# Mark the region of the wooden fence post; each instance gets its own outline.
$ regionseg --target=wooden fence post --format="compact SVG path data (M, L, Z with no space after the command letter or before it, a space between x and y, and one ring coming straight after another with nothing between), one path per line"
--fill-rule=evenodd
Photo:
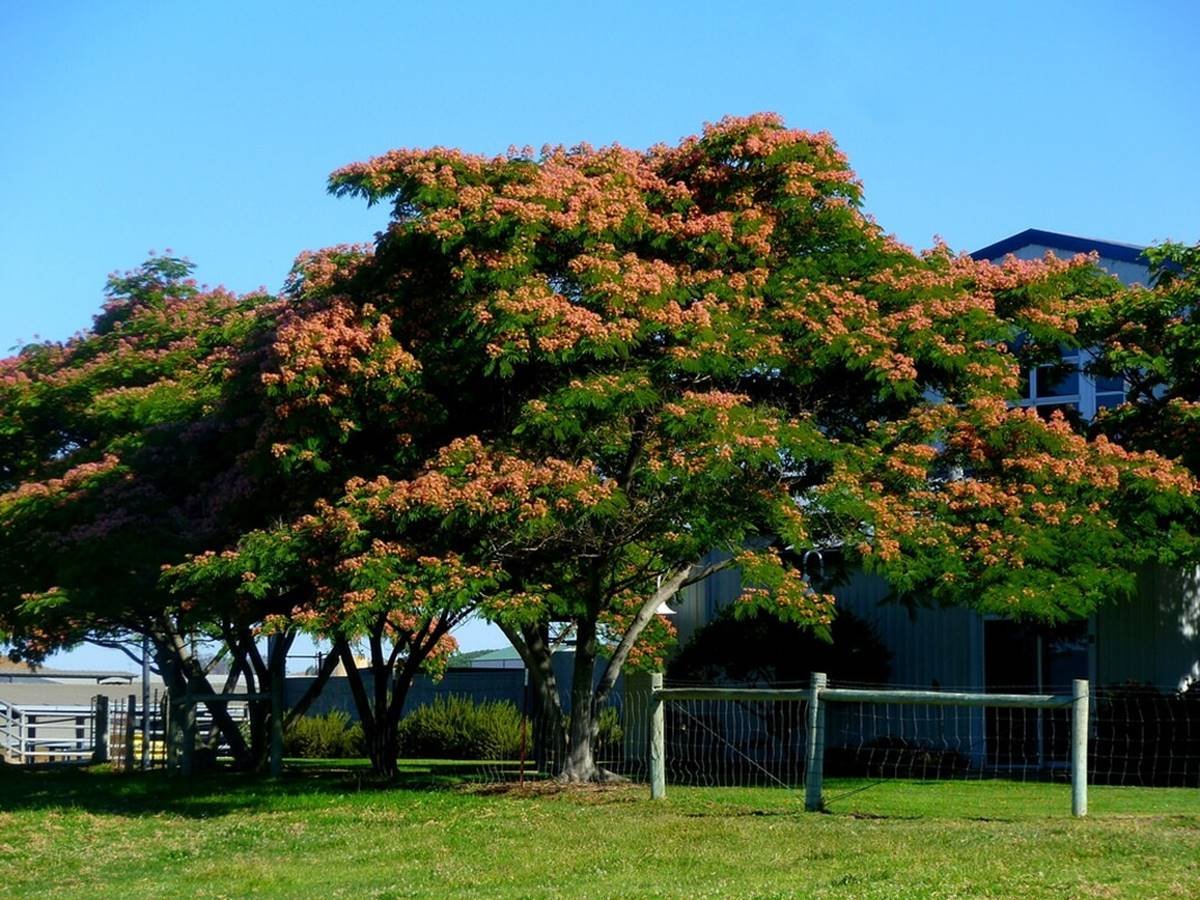
M95 714L93 726L94 745L92 763L107 763L109 759L110 726L109 705L109 699L106 695L101 694L95 696Z
M1073 683L1072 718L1072 751L1071 755L1072 779L1072 814L1077 817L1085 816L1087 812L1087 787L1089 712L1089 685L1087 680L1077 679Z
M649 749L650 784L652 800L665 798L665 725L664 704L657 692L663 688L663 673L652 673L650 677L651 697L650 696Z
M270 697L270 736L269 771L272 776L282 775L284 694L286 671L286 658L277 661L276 656L283 652L277 643L280 639L273 635L268 638L268 659L270 667L269 693Z
M806 713L807 734L805 784L805 809L810 812L823 810L822 784L823 772L825 711L819 695L827 683L826 673L811 673L808 705Z
M141 696L142 705L141 716L142 745L141 750L141 768L145 771L151 767L151 743L152 721L150 683L150 644L148 636L143 635L141 661L142 665Z
M135 694L128 695L125 722L124 746L125 748L124 767L126 771L133 771L135 764L135 729L137 713L137 700Z

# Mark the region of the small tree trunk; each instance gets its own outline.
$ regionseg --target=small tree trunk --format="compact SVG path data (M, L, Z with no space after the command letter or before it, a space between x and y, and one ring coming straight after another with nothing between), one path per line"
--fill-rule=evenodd
M264 771L267 762L268 744L269 704L259 699L250 703L248 708L249 755L246 765L247 771Z
M395 778L398 772L398 734L396 729L387 727L386 723L381 727L373 723L366 736L368 755L374 771L378 774L389 779Z
M249 701L247 709L246 736L248 747L246 759L239 763L239 768L246 771L260 772L266 769L268 749L269 704L261 700ZM244 683L244 692L256 693L267 688L260 676L261 659L257 653L252 653L254 638L246 627L238 636L226 639L233 659L232 667L234 671L239 672Z
M166 659L177 669L185 683L198 693L211 694L215 691L199 664L191 655L184 637L180 633L164 631L153 635L161 670L165 672L170 668ZM239 727L222 703L210 703L208 707L215 725L223 734L237 765L244 768L250 762L250 753Z
M558 686L553 667L552 648L549 642L545 624L512 626L500 621L500 627L522 658L534 689L536 702L535 715L537 724L534 751L539 769L548 767L548 762L560 760L567 744Z
M183 741L181 728L186 716L186 706L184 698L188 690L188 683L182 671L170 654L160 653L158 663L167 691L167 703L168 709L166 743L166 768L169 773L177 773L180 763Z
M341 636L334 639L334 650L342 659L351 693L363 728L367 754L375 773L391 779L397 774L398 738L395 727L389 727L386 694L381 708L375 701L379 700L378 684L381 680L390 676L390 672L381 673L373 670L373 690L369 696L348 641Z
M602 773L596 765L593 752L595 730L590 709L590 694L582 710L577 711L573 706L568 733L568 753L558 777L560 781L574 783L601 780Z
M558 776L561 782L586 782L602 780L607 776L596 765L593 753L597 727L594 703L593 680L596 655L595 624L589 621L580 621L577 626L577 640L572 678L571 707L567 737L567 751L563 766Z

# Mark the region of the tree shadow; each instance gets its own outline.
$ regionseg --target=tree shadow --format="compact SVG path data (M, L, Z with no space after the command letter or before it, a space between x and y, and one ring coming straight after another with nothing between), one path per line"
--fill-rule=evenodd
M382 779L365 766L352 764L290 765L279 778L229 771L218 771L185 778L160 771L124 773L106 767L54 766L20 767L0 763L0 812L81 810L89 813L136 817L163 813L194 818L218 817L244 811L261 811L304 804L316 798L340 797L363 792L389 793L400 798L405 794L451 791L479 781L486 774L495 775L495 770L476 763L436 763L405 765L395 779Z

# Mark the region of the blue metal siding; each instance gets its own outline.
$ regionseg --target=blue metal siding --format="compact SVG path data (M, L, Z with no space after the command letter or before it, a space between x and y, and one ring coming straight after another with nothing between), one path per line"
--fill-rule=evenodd
M1133 601L1103 607L1096 613L1097 657L1097 680L1100 686L1119 684L1129 681L1151 684L1161 689L1184 689L1200 681L1200 569L1174 570L1163 567L1146 568L1139 578L1138 595Z
M860 571L852 576L848 584L835 590L839 609L849 610L873 625L883 642L893 654L890 683L896 687L981 689L983 673L982 646L982 618L972 611L956 608L939 608L910 610L894 604L883 603L889 592L888 584L880 577Z

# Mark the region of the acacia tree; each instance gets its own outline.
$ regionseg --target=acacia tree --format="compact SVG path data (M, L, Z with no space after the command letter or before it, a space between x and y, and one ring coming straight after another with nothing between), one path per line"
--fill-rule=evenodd
M1074 436L1061 424L1005 411L1019 372L1008 345L1049 348L1076 332L1078 303L1111 290L1086 260L980 264L940 247L920 256L889 238L859 210L860 187L829 135L789 130L773 115L724 120L674 147L519 150L491 159L451 150L399 151L333 173L331 190L393 205L392 222L371 247L341 247L301 257L283 301L261 307L236 356L248 361L213 400L222 420L241 424L255 436L228 471L250 472L255 513L173 566L155 584L202 611L230 596L263 622L270 616L332 636L347 662L355 639L370 644L374 683L355 690L378 768L394 765L394 727L409 679L439 653L449 626L476 609L500 624L523 656L550 722L563 721L548 639L553 623L569 628L576 642L561 778L604 779L593 751L600 711L625 667L660 667L670 627L654 614L661 602L721 566L740 565L746 586L735 610L764 611L821 630L831 623L833 598L814 592L780 549L838 544L886 574L909 596L938 587L933 599L1049 616L1077 610L1121 592L1121 578L1097 579L1093 565L1119 576L1116 548L1131 565L1157 551L1153 525L1185 522L1195 489L1188 474L1156 456ZM1068 464L1093 461L1098 472L1080 481Z
M252 633L264 610L220 601L201 607L174 599L160 583L161 569L195 551L232 541L258 514L260 499L274 484L250 463L258 434L245 388L258 382L258 366L247 352L278 306L265 293L238 297L223 290L202 290L190 279L191 263L161 255L131 272L109 277L106 305L89 330L64 343L36 343L0 363L0 566L7 576L0 590L0 630L14 654L37 662L50 650L86 640L118 647L129 634L149 638L158 667L175 701L189 690L210 695L233 688L233 678L214 688L192 649L195 639L227 640L233 677L265 679L273 663L259 655ZM265 718L257 714L250 747L221 703L209 706L237 758L246 766L256 765L265 751Z
M887 576L897 598L910 604L962 604L965 598L980 612L1052 622L1087 616L1104 602L1135 597L1137 570L1147 562L1173 563L1197 557L1196 479L1184 468L1153 452L1130 451L1102 436L1088 441L1058 412L1045 422L1032 410L1011 407L1000 398L975 399L963 407L938 406L885 426L838 462L837 471L823 490L858 505L864 527L856 552L868 568Z
M576 646L562 778L587 780L606 777L591 753L601 708L626 665L660 666L669 627L654 615L659 603L714 569L701 563L716 549L742 568L746 585L738 610L764 610L819 629L829 625L833 604L788 566L778 548L844 544L913 592L941 569L937 599L974 602L973 578L986 577L1011 609L1044 612L1043 591L1068 585L1063 603L1076 611L1113 593L1088 572L1088 561L1111 563L1112 540L1074 541L1076 567L1061 571L1065 553L1039 552L1062 531L1053 515L1084 528L1117 506L1135 515L1141 499L1162 497L1167 518L1190 502L1191 481L1154 455L1119 455L1108 445L1069 442L1058 423L997 413L1016 389L1018 368L1006 348L1021 333L1049 345L1076 330L1072 302L1109 290L1086 260L980 264L941 248L917 257L859 212L860 187L829 136L788 130L772 115L726 120L673 147L521 150L491 159L451 150L397 151L334 173L331 190L393 205L393 221L372 248L339 248L310 258L298 289L312 300L296 321L297 340L280 342L280 367L263 374L296 437L276 448L279 458L300 469L354 471L358 477L328 496L317 517L342 521L354 544L322 559L335 569L370 545L389 578L422 577L450 560L479 574L457 608L476 607L503 627L526 662L550 721L561 721L548 637L552 622L571 628ZM963 520L1007 530L1005 516L964 496L999 485L1020 497L1070 481L1062 466L1082 453L1117 468L1118 476L1090 480L1064 511L1030 508L1020 525L1027 545L1020 561L961 545ZM268 579L273 585L314 585L353 607L360 588L289 565ZM302 517L264 541L278 548L311 526ZM240 577L261 578L271 567L249 564ZM411 604L416 584L399 593L388 603ZM1129 537L1145 556L1144 528ZM937 534L919 535L927 519Z
M313 512L288 525L250 533L232 550L200 555L170 571L167 578L186 592L235 592L251 598L281 594L301 598L286 616L286 622L333 642L335 654L344 662L351 691L364 728L368 753L377 772L395 775L399 718L412 680L418 672L439 674L455 644L449 631L483 606L496 610L521 602L504 584L508 579L497 563L502 554L493 551L490 564L469 563L454 547L478 547L497 539L519 548L552 542L569 507L588 508L593 484L591 469L552 461L536 466L510 456L487 454L477 440L461 440L446 447L414 478L351 478L339 503L318 502ZM368 650L368 679L360 672L352 649L365 642ZM501 534L496 517L504 518L510 526Z

